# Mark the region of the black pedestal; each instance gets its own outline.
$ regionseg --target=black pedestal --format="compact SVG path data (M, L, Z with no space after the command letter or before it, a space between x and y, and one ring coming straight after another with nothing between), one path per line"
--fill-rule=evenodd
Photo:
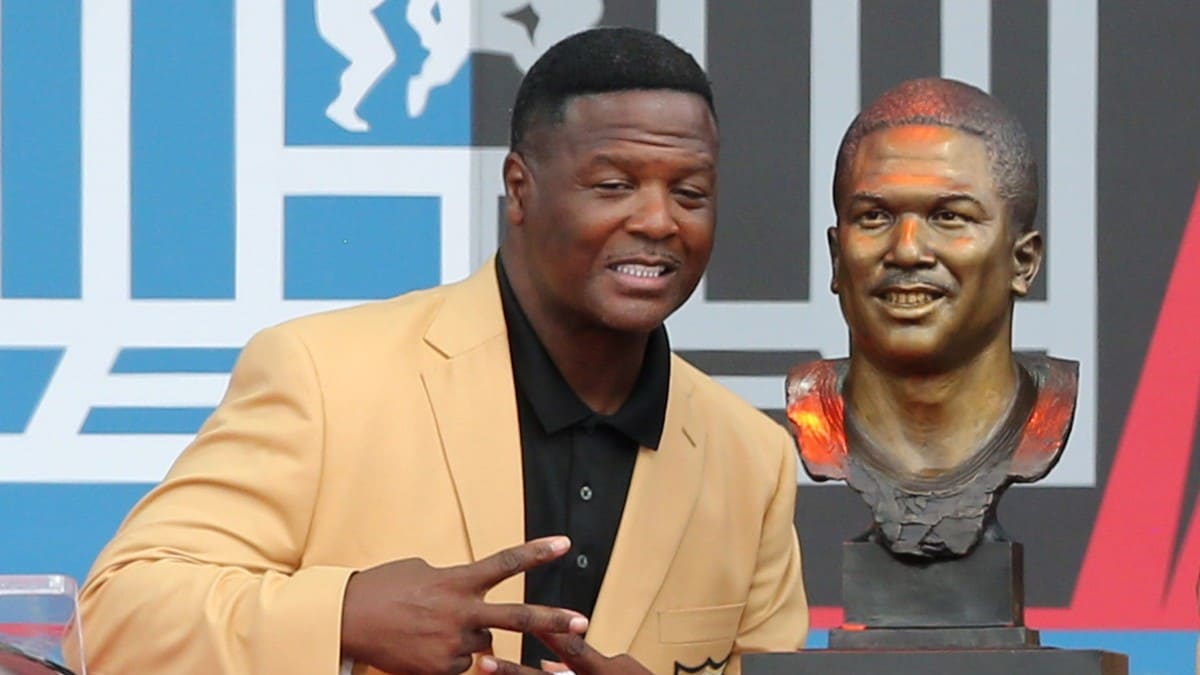
M966 557L934 561L900 560L879 544L868 541L843 543L842 593L846 627L885 628L997 627L1018 627L1023 625L1022 549L1019 543L983 541Z
M880 650L858 651L818 650L793 653L749 654L742 656L743 675L960 675L966 673L975 675L1128 675L1128 658L1124 655L1098 650L1064 650L1049 648L1027 649L926 650Z
M843 545L843 596L845 623L829 632L829 649L743 656L744 675L1013 675L1128 675L1128 659L1124 655L1098 650L1068 650L1039 647L1038 632L1024 626L1024 602L1022 548L1018 543L982 540L969 554L960 558L933 560L900 558L873 540L848 542Z

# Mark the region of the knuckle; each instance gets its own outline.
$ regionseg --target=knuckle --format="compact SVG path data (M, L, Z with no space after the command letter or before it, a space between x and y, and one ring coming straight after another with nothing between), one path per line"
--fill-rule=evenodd
M534 627L535 620L532 608L525 606L520 606L514 609L513 620L516 627L523 632L527 632Z
M498 564L504 572L511 575L522 570L523 559L516 550L508 549L499 553L498 558Z

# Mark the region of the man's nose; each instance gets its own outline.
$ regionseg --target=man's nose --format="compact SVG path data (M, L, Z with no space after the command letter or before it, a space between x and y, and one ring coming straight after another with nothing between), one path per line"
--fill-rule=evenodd
M925 223L915 215L908 214L903 216L894 231L892 243L884 258L884 262L903 267L913 267L930 266L934 264L936 260L927 244Z
M678 225L672 212L673 201L668 190L658 188L646 187L639 191L634 212L627 220L626 229L655 240L666 239L678 233Z

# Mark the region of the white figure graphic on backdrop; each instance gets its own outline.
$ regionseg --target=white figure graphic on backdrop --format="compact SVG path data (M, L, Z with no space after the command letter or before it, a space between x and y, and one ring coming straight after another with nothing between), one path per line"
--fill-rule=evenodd
M451 82L463 67L472 51L509 55L523 74L550 45L571 34L596 25L603 13L604 0L476 0L479 29L473 40L471 21L471 0L408 0L405 18L428 53L419 70L407 83L406 105L409 118L423 115L432 91ZM317 29L322 38L350 62L341 76L339 93L326 110L327 117L348 131L365 132L371 127L357 113L358 106L396 61L396 51L374 12L385 0L315 0ZM527 9L537 16L532 30L510 15Z
M471 14L468 0L409 0L406 12L406 20L418 36L421 46L429 52L418 73L410 78L407 87L407 112L410 117L415 118L423 114L431 91L452 81L467 59L470 47L470 24ZM436 6L437 15L433 14Z
M479 30L476 44L472 44L468 1L448 2L444 0L410 0L407 9L407 20L420 37L421 45L430 52L419 73L411 78L408 84L407 101L408 112L411 117L422 115L431 91L450 82L466 62L471 50L511 56L523 74L542 53L554 43L576 32L594 26L601 18L604 7L603 0L477 0ZM536 15L536 24L532 31L509 15L528 8ZM439 16L435 19L433 9L436 4Z
M348 131L365 132L370 130L368 122L359 116L357 109L371 90L396 61L396 51L374 12L385 0L315 0L315 15L318 32L323 39L349 62L340 77L338 94L325 111L326 117Z

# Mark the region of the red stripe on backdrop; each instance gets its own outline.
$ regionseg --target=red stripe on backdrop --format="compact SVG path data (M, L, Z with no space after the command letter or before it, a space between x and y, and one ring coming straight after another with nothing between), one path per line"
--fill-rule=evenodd
M1200 389L1200 190L1197 191L1138 385L1127 418L1069 612L1063 618L1070 627L1191 628L1198 626L1195 585L1200 569L1200 525L1192 513L1178 561L1172 559L1181 518L1186 480L1190 467Z
M1197 585L1200 574L1200 508L1194 509L1177 559L1173 560L1175 537L1182 514L1186 477L1192 466L1192 448L1200 395L1200 188L1196 194L1138 384L1123 431L1070 608L1029 608L1026 624L1042 629L1193 629L1200 626L1200 613L1197 608ZM813 607L813 628L833 628L843 622L841 608Z
M11 623L0 624L0 636L25 637L45 637L49 636L61 638L65 634L66 626L62 624Z

